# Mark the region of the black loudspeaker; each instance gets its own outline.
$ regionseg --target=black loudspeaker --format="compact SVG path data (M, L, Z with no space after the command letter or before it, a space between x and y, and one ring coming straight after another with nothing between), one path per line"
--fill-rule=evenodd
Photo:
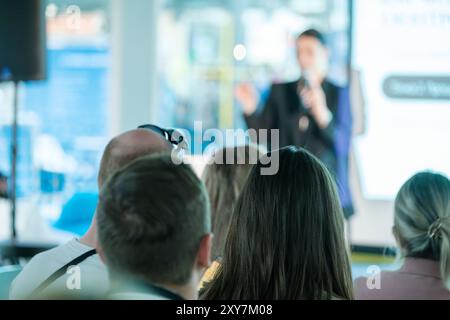
M46 77L46 68L45 64L46 48L46 37L45 10L44 6L45 0L0 0L0 81L18 81L41 80Z

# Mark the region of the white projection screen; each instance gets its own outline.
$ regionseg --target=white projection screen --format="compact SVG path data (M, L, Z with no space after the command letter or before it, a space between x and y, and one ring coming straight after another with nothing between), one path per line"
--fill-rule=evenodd
M361 106L365 124L365 131L354 139L354 146L359 177L364 197L370 200L392 200L402 184L415 173L422 170L432 170L450 176L450 0L354 0L352 4L352 68L360 74L360 82L365 103Z

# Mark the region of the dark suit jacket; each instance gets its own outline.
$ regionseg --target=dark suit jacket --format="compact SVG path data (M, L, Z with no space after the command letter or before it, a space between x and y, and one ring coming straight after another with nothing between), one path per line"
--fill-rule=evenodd
M301 79L297 81L272 85L269 96L262 110L244 118L248 127L254 129L279 129L280 138L279 147L294 145L305 148L320 159L336 177L343 207L347 217L353 214L352 204L348 182L348 157L352 127L348 89L339 87L327 80L323 82L322 87L326 96L327 105L332 114L333 118L328 127L324 129L320 128L314 118L303 104L298 93L298 87L304 85L304 81Z

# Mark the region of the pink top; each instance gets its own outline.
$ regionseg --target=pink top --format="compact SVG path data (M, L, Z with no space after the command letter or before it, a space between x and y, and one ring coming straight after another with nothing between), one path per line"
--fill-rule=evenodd
M380 274L379 289L369 289L367 283L367 278L360 278L356 279L354 285L355 295L355 299L360 300L450 300L450 291L446 289L441 279L439 262L425 259L411 258L406 258L404 264L399 270L393 271L382 271Z

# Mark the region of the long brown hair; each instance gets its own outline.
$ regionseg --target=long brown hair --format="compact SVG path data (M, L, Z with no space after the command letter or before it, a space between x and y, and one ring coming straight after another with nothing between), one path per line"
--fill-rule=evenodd
M343 215L334 182L325 166L315 157L303 149L288 147L275 152L279 153L279 172L274 175L261 175L261 169L264 165L260 163L254 166L237 202L227 237L223 259L214 279L206 286L200 297L207 300L224 299L329 299L334 298L353 299L353 291L350 264L344 236Z
M256 145L246 145L244 146L231 147L221 149L215 153L212 159L213 161L205 167L202 177L209 195L210 201L212 228L214 235L214 240L212 250L212 258L216 259L222 256L225 241L230 223L233 210L239 195L244 185L253 166L258 158L263 155L261 148ZM232 163L225 163L227 158L233 159Z

